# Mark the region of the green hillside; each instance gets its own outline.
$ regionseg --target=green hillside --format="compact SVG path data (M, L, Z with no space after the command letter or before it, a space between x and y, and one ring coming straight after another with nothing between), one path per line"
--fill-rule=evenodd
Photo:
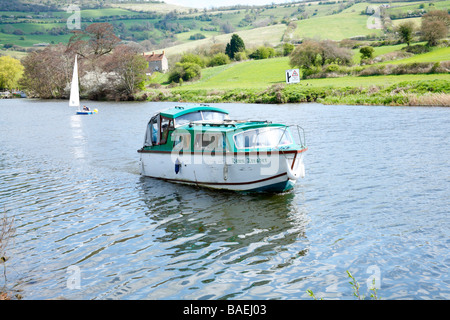
M249 47L267 44L275 46L284 42L297 43L305 38L314 38L340 40L348 38L385 35L383 29L374 29L373 17L363 13L368 6L378 6L380 2L358 2L344 0L309 2L288 2L284 4L256 6L239 6L209 10L188 8L162 3L153 3L130 1L89 1L82 1L80 16L83 27L96 22L107 22L113 25L116 33L122 40L135 42L141 45L145 51L164 50L170 54L192 50L199 46L217 43L226 43L233 32L239 34ZM72 13L66 12L67 6L64 2L53 0L44 1L30 0L14 1L0 0L0 49L5 45L15 45L11 50L24 51L40 43L66 43L72 34L67 25L67 20ZM417 15L435 9L450 9L450 0L441 1L389 2L391 6L385 13L392 18L391 24L395 25L402 21L399 17L418 20ZM193 35L201 35L202 40L193 40Z
M379 35L381 31L380 29L368 29L368 21L371 17L360 13L370 4L366 3L357 3L339 13L323 16L315 17L297 22L297 28L295 34L298 38L314 38L338 40L360 36L365 36L371 34Z
M254 60L234 63L229 65L203 69L202 79L198 81L190 83L185 83L179 88L185 90L194 90L201 89L208 90L221 89L223 90L236 88L263 89L275 84L285 84L285 70L290 69L288 57L282 57L263 60ZM302 80L301 83L317 86L325 86L332 85L345 87L346 86L360 86L379 85L387 83L391 84L396 82L408 80L445 79L450 81L450 75L446 74L426 74L424 75L400 75L369 77L346 77ZM445 48L438 48L428 53L413 56L409 58L384 62L372 65L373 66L384 64L392 64L420 62L437 62L450 60L450 47ZM391 52L405 46L406 45L397 45L395 46L379 47L386 50L379 52ZM158 82L163 83L168 79L165 77L161 77Z

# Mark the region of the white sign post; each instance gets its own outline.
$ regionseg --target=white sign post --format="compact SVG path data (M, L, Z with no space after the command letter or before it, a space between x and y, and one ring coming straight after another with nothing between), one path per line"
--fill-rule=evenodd
M289 69L291 70L286 70L286 82L287 84L298 83L300 82L300 76L299 69Z

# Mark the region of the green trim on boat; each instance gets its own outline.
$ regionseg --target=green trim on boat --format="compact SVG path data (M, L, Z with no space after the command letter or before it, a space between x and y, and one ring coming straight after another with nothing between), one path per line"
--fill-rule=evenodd
M206 105L188 105L186 106L176 106L172 108L165 110L160 113L161 115L162 116L167 118L174 119L185 114L194 112L205 111L215 111L227 114L229 113L225 110L219 108L213 107Z

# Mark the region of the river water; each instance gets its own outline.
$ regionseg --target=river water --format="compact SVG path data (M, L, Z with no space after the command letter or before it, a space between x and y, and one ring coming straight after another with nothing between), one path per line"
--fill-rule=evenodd
M362 106L326 106L318 104L267 105L221 104L236 119L255 119L301 125L305 129L308 148L305 158L306 175L291 192L276 195L221 192L170 183L140 176L138 150L142 145L147 121L152 114L174 103L137 103L89 102L90 106L99 109L98 115L76 116L66 101L0 100L0 204L2 213L14 218L15 234L7 250L6 277L0 277L0 285L29 299L311 299L305 291L311 289L317 297L328 299L355 299L346 271L350 271L361 286L360 292L369 297L368 286L375 281L378 296L384 299L450 299L449 215L450 207L450 108Z

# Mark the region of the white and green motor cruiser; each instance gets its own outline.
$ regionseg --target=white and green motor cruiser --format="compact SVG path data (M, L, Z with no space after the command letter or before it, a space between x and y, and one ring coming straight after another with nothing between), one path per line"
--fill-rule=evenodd
M283 192L293 188L297 180L305 174L303 156L306 148L303 129L297 125L291 126L263 121L230 120L227 111L206 105L194 105L190 106L177 106L157 113L149 121L146 132L144 146L138 151L140 155L141 175L163 179L168 181L218 189L254 192ZM291 129L298 135L294 139Z

